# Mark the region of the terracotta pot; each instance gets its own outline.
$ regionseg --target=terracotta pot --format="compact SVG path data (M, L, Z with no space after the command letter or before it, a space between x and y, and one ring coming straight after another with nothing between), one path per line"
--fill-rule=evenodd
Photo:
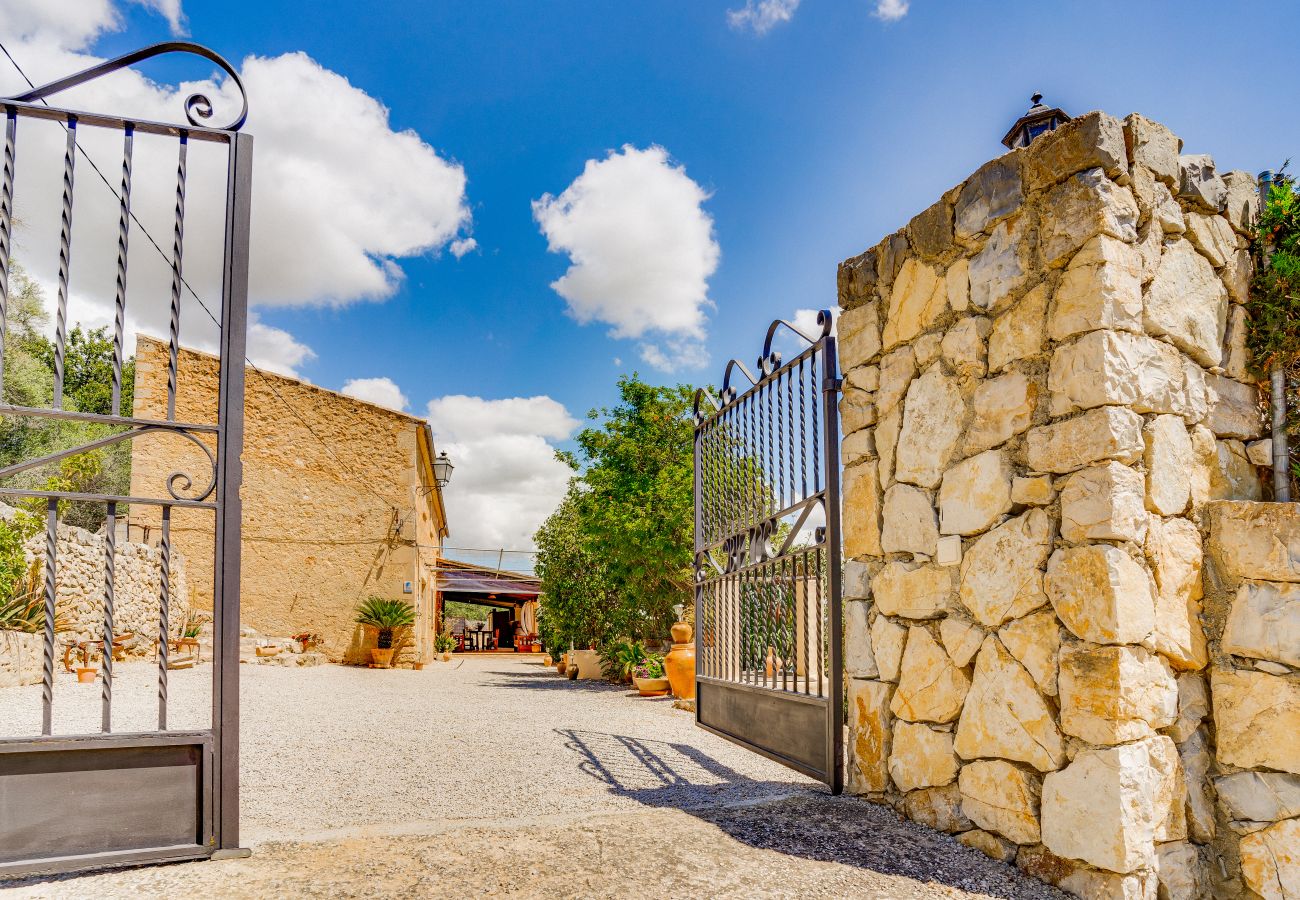
M633 682L641 696L648 697L664 696L669 692L670 686L669 680L665 677L653 678L642 678L634 677Z
M97 679L98 670L94 667L76 667L77 681L80 683L94 683Z
M370 651L373 666L386 669L392 668L392 660L395 652L394 648L381 649L373 647Z
M269 657L277 655L281 649L277 644L276 646L260 646L255 648L256 657Z
M552 658L548 655L542 656L542 664L545 666L552 666L553 662Z
M673 643L671 652L664 659L665 670L674 695L679 699L694 699L696 694L695 667L695 647L691 640L692 632L691 626L684 622L676 622L671 629Z
M445 662L450 662L453 654L449 651L439 653L438 657L440 661Z
M563 675L566 673L567 666L567 662L562 658L556 665L556 669L558 674Z

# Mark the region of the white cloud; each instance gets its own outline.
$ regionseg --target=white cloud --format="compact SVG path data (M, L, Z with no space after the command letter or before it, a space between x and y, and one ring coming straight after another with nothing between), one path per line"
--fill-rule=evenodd
M401 411L405 410L409 402L408 398L394 381L387 377L349 379L341 389L341 393L371 403L391 409Z
M707 351L702 341L687 339L670 339L657 343L642 343L638 348L641 359L655 368L665 372L672 372L682 369L698 369L706 365L709 360Z
M654 338L682 344L704 340L708 279L719 265L720 249L713 232L713 219L702 207L709 194L670 159L668 151L658 145L642 150L627 144L602 160L588 159L582 173L558 197L547 194L533 203L533 212L551 251L568 254L571 264L565 275L550 285L566 300L569 313L580 323L601 322L610 325L614 338ZM655 346L649 352L655 358L674 365L699 360L703 351L677 352Z
M132 0L132 1L157 12L167 20L171 31L174 36L181 36L186 34L186 18L181 7L181 0Z
M248 90L250 111L245 131L255 138L249 294L252 306L337 305L390 296L402 282L399 259L438 252L463 236L470 223L463 167L440 155L412 131L394 131L381 103L300 52L272 58L248 57L240 68ZM119 133L82 125L77 141L113 186L105 185L83 156L76 164L70 321L108 323L112 317L122 139ZM140 133L135 138L132 211L167 255L160 255L135 223L131 227L127 289L128 327L158 335L167 332L177 141ZM82 49L120 23L119 7L105 0L0 0L0 33L21 35L7 45L37 85L64 76L100 61ZM36 280L49 288L56 281L64 132L57 123L24 119L19 126L14 253ZM191 140L188 149L184 276L212 313L220 308L226 153L221 145ZM183 123L184 99L198 90L213 98L214 124L225 124L239 106L230 80L204 80L172 86L154 83L135 71L122 71L52 97L51 103ZM249 355L261 365L290 373L313 354L283 330L258 325L250 320ZM219 344L212 320L187 292L182 303L181 338L186 345L212 350ZM178 0L135 0L162 13L179 29L185 19ZM0 60L0 96L26 87L6 60ZM211 64L195 59L199 73L213 71Z
M897 21L907 15L910 5L910 0L876 0L873 16L885 22Z
M472 237L466 237L452 241L449 248L451 253L458 259L478 248L477 240Z
M730 26L737 29L747 28L759 35L765 34L777 25L790 21L799 5L800 0L747 0L744 8L728 10L727 16Z
M534 532L562 499L573 471L556 457L552 441L565 439L580 425L561 404L547 396L522 397L493 400L462 395L449 395L429 401L427 414L439 451L447 451L455 467L451 483L443 490L454 547L532 549Z

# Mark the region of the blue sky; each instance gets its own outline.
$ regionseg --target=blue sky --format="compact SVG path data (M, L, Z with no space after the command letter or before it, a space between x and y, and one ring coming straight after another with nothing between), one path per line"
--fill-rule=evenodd
M1168 125L1185 140L1185 152L1213 154L1223 169L1273 167L1300 146L1295 117L1265 109L1272 84L1280 95L1300 77L1284 26L1293 5L1278 3L1145 2L894 2L892 22L875 15L877 0L777 2L791 14L762 33L727 15L745 2L372 2L365 5L225 0L152 0L116 6L118 22L93 32L77 51L103 57L171 36L173 23L234 61L300 51L388 108L393 130L413 129L445 162L463 167L469 221L455 236L472 236L478 247L457 259L444 239L428 251L392 257L404 274L389 297L333 305L262 306L259 320L312 350L292 368L315 383L337 389L353 378L390 378L420 415L434 398L460 395L485 401L548 397L575 418L612 400L616 375L635 369L651 380L700 382L717 376L729 355L752 361L769 319L835 303L835 263L878 241L1002 149L997 141L1036 90L1074 114L1097 108L1122 116L1134 109ZM719 256L703 283L702 324L691 336L695 361L664 372L641 359L641 345L672 339L670 332L611 338L610 315L580 324L551 285L571 266L568 254L550 252L531 203L566 191L587 165L628 144L640 151L659 145L699 188ZM477 433L444 426L448 447L527 429L500 421L520 417L546 447L561 444L572 422L548 405L534 422L523 408L495 408ZM466 539L520 542L521 527L477 528L486 506L462 506ZM514 475L550 479L516 514L536 518L555 492L556 472L541 465ZM144 67L158 81L206 75L202 65L169 61ZM501 479L483 467L481 485Z

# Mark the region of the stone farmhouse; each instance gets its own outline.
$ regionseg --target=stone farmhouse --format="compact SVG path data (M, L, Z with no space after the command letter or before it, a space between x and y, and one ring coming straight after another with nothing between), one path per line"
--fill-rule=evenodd
M247 372L242 498L243 506L241 623L264 635L284 637L305 632L320 635L322 649L332 661L365 661L375 637L353 623L357 603L371 595L405 599L416 608L418 619L397 661L410 663L431 659L439 614L436 571L448 525L441 491L434 477L435 452L431 430L425 420L280 375ZM131 490L145 495L179 471L193 480L180 495L201 494L210 479L211 465L199 447L173 437L148 435L133 441ZM212 609L213 518L209 511L176 507L170 525L173 549L188 559L190 603L195 610ZM183 348L179 353L176 420L194 423L212 423L217 406L218 358ZM148 418L166 419L168 360L167 342L139 335L136 354L135 415ZM129 515L130 538L156 544L162 525L157 507L134 507Z

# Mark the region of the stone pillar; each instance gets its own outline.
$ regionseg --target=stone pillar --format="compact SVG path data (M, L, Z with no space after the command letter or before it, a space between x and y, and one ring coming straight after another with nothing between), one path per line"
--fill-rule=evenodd
M850 682L850 787L1083 897L1209 896L1237 876L1218 867L1207 678L1213 651L1202 624L1202 521L1213 500L1260 500L1264 487L1249 442L1263 434L1258 391L1247 375L1243 308L1250 276L1247 235L1256 202L1252 177L1239 171L1220 176L1208 156L1180 156L1181 141L1166 128L1134 113L1124 120L1094 112L987 164L900 230L839 267L840 348L844 387L846 661Z

